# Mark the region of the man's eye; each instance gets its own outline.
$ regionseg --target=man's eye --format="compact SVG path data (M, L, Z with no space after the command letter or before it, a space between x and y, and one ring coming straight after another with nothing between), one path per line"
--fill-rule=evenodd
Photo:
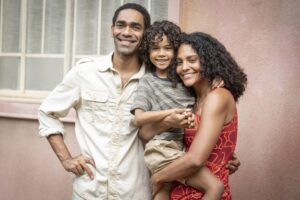
M116 26L118 28L120 28L124 26L123 24L119 23L117 23Z
M141 27L139 26L133 26L132 28L137 31L141 30Z

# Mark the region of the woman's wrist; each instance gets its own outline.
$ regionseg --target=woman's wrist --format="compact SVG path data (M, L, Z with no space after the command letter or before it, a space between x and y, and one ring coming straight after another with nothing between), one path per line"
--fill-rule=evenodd
M161 184L163 182L161 178L163 177L161 176L160 172L156 172L158 173L153 174L152 178L152 182L157 185Z

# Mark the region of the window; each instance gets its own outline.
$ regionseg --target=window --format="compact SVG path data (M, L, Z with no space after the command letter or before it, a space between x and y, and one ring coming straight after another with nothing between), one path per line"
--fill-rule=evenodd
M116 8L125 3L130 2L139 3L148 9L151 13L152 21L164 19L168 18L168 0L79 0L0 0L0 97L7 99L18 99L28 100L41 99L58 84L69 69L79 59L88 56L103 55L113 50L113 41L111 38L110 29L112 17Z

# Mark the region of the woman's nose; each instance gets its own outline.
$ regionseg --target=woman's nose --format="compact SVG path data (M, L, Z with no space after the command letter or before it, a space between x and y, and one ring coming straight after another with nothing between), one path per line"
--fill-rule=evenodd
M182 63L182 70L187 70L188 68L188 63L184 61Z

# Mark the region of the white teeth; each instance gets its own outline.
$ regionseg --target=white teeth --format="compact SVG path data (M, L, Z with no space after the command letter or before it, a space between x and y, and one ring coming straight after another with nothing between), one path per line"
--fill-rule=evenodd
M186 79L192 77L194 75L192 74L188 73L190 74L185 74L181 75L184 76L182 77Z

